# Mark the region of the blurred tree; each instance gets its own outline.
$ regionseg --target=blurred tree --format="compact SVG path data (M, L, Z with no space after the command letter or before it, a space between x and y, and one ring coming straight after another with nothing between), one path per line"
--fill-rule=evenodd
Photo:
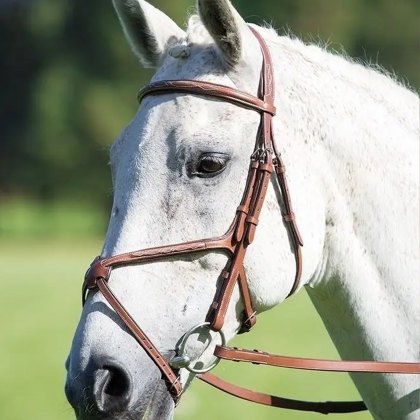
M2 82L0 100L0 137L0 189L11 192L21 187L24 182L19 176L19 172L16 167L20 161L28 159L22 147L22 137L28 128L28 121L31 110L30 100L31 96L31 87L34 75L38 74L42 67L42 60L36 49L36 45L31 41L30 31L26 25L26 9L10 2L1 3L0 10L0 49L3 55L0 66L0 77Z
M110 198L110 178L107 164L108 147L137 109L135 97L137 88L151 77L151 72L143 70L129 50L114 13L111 1L100 0L61 2L54 0L1 0L0 5L0 47L3 54L0 70L2 85L0 100L0 195L25 194L44 199L71 197L101 204ZM235 0L235 4L248 21L260 23L265 20L282 32L282 28L289 28L299 36L309 41L327 40L335 50L343 47L352 56L375 62L406 76L413 86L420 86L418 69L419 9L417 0L405 0L399 3L392 0L301 0L263 1L258 4L245 0ZM167 13L181 25L186 21L186 11L192 12L193 0L154 0L153 4Z

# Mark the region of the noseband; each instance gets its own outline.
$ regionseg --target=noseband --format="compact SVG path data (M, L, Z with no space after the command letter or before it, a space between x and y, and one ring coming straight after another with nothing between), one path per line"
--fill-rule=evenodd
M83 285L82 298L84 304L89 290L99 290L124 323L136 340L160 370L175 403L179 401L183 389L179 379L179 368L185 367L196 373L201 372L188 367L190 363L182 353L184 347L178 348L179 354L168 363L113 293L108 284L112 270L127 265L148 263L178 256L213 250L223 251L230 259L220 276L222 283L211 305L206 321L197 327L206 326L222 335L222 346L216 346L215 356L223 359L302 369L344 371L375 372L420 373L420 364L373 362L339 362L310 359L289 358L256 351L250 351L226 347L222 330L225 317L235 285L239 285L244 309L239 333L249 331L256 322L256 312L254 311L244 267L244 259L248 248L253 241L269 183L273 173L281 192L284 224L288 229L296 264L296 274L288 297L298 289L302 268L301 248L303 243L296 223L285 173L285 167L274 141L272 119L275 114L273 66L269 50L260 34L251 28L260 44L263 60L258 97L223 85L193 80L174 80L151 83L138 93L139 103L147 96L175 93L189 94L215 98L258 112L261 118L255 146L251 157L245 189L231 226L223 236L178 244L144 249L106 258L96 257L86 274ZM275 397L251 391L229 384L209 373L199 374L200 379L222 390L238 397L263 404L285 408L323 413L360 411L366 409L363 402L314 403ZM198 328L194 327L181 339L182 344Z

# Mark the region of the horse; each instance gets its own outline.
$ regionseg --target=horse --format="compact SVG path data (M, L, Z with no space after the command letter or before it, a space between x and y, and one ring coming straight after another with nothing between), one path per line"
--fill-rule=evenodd
M420 359L419 204L419 96L385 73L294 38L278 35L272 28L248 25L228 0L197 0L198 14L190 17L185 32L165 14L143 0L112 0L131 49L145 67L157 68L153 81L188 80L221 85L255 96L259 91L263 59L256 33L264 39L273 61L277 113L272 120L272 132L279 145L303 242L301 279L296 289L306 289L342 359L415 361ZM220 236L228 229L236 213L247 178L249 159L260 130L261 114L236 104L196 94L168 92L144 97L136 115L114 143L110 152L114 197L110 221L101 257L106 258L140 249ZM284 301L294 286L296 263L290 232L285 228L284 205L278 206L280 192L271 174L255 239L245 258L247 285L234 285L221 332L212 332L204 321L223 282L221 275L228 262L227 254L216 249L187 252L147 264L123 265L112 271L108 283L132 317L139 323L163 358L170 359L185 333L190 331L185 351L197 366L213 366L213 351L219 336L228 341L240 331L245 303L241 287L248 287L255 313L261 313ZM87 297L66 364L67 371L66 394L79 420L130 418L163 419L173 418L175 402L159 369L101 293L90 292ZM356 374L350 375L374 419L419 419L419 375ZM186 389L197 374L179 365L179 382Z

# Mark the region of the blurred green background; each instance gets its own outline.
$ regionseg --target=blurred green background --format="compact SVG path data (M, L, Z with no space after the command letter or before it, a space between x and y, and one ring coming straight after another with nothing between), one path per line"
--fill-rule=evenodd
M108 164L108 147L137 109L136 90L150 78L151 73L140 68L125 43L110 1L0 0L1 91L0 98L0 283L2 291L0 298L1 335L0 342L0 420L62 420L74 418L63 394L64 362L80 312L80 285L86 266L101 247L111 200L111 184ZM281 32L289 30L310 42L328 41L329 47L338 50L344 49L351 56L382 66L416 89L420 86L419 61L419 5L417 0L276 0L252 1L236 0L235 4L247 20L258 23L268 21ZM290 354L317 357L338 357L305 293L301 294L261 318L255 331L238 340L237 344ZM292 372L224 364L217 371L238 383L254 385L263 390L291 397L317 400L359 398L347 375ZM223 395L198 383L186 395L178 411L178 420L197 419L316 419L317 415L295 413L254 406ZM153 4L165 11L182 26L187 12L193 12L193 0L154 0ZM354 419L369 419L367 413L348 417Z

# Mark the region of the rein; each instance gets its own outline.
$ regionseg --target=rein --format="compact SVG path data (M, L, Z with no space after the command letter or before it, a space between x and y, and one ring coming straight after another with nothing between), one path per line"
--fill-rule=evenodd
M222 336L222 346L216 346L214 354L219 359L299 369L324 370L343 372L420 373L420 363L401 363L366 361L334 361L277 356L258 351L252 351L226 347L222 327L235 285L238 284L244 307L239 334L249 331L256 322L256 314L254 310L243 263L249 245L253 242L260 215L272 174L280 189L284 211L283 220L289 232L296 263L296 275L288 297L293 294L299 286L302 269L302 258L301 249L303 243L296 223L285 173L286 169L276 147L273 135L272 120L275 114L273 66L269 50L260 34L251 28L260 43L263 60L258 97L219 84L190 80L174 80L151 83L138 93L139 103L147 96L175 93L189 94L220 99L259 113L261 117L256 143L251 157L245 189L232 223L227 232L222 236L172 245L149 248L105 258L97 257L92 263L85 276L82 293L82 301L84 306L88 291L99 290L130 331L133 336L159 369L176 404L180 398L183 390L179 377L179 368L185 368L194 373L199 373L198 378L209 384L237 397L261 404L290 409L323 413L345 413L366 410L364 402L331 402L319 403L287 399L259 393L235 386L207 372L214 367L216 363L205 369L197 370L192 367L193 362L183 353L183 347L189 336L200 327L206 326ZM211 305L205 323L195 327L182 337L183 346L178 346L176 355L168 362L154 345L111 290L108 283L112 270L122 266L147 263L174 257L212 250L224 251L230 259L220 276L222 283Z

